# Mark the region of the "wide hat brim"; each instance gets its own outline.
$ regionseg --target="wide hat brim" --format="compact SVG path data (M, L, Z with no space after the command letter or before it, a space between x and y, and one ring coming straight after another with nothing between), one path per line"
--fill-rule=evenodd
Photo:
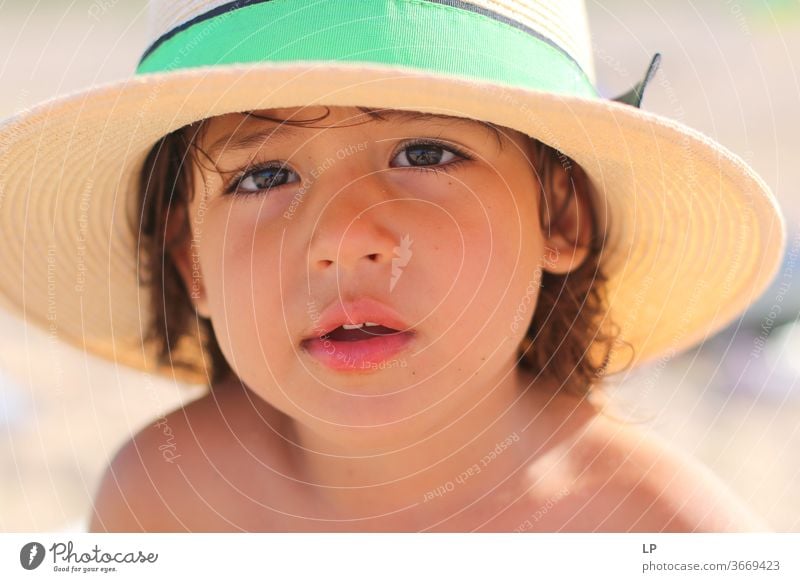
M152 345L142 339L150 321L149 290L139 284L136 227L138 173L149 150L163 135L198 120L231 112L306 105L353 106L411 110L472 118L516 129L556 148L582 166L591 180L602 221L610 226L604 254L610 320L619 326L619 348L612 351L607 373L682 351L728 324L759 296L777 272L785 243L785 226L776 202L768 187L742 160L702 134L679 123L624 104L598 98L569 96L396 66L335 63L325 61L212 67L144 75L56 99L9 119L0 126L0 270L0 296L10 309L65 341L121 364L193 382L207 382L206 376L157 364ZM196 342L186 342L177 358L198 362L203 360Z

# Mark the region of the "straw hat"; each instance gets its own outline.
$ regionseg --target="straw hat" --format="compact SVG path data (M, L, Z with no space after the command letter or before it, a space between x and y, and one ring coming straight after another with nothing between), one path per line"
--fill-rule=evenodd
M682 350L730 322L765 289L777 270L786 236L782 216L768 187L742 160L697 131L637 108L645 81L619 102L597 95L584 3L579 0L373 0L356 2L292 0L264 1L152 0L150 40L135 77L46 102L0 123L0 300L25 319L90 352L136 368L170 374L156 368L152 348L141 340L149 320L148 294L137 281L137 240L129 221L136 208L136 177L147 152L163 135L197 120L230 112L318 104L404 109L474 118L513 128L556 147L585 168L597 195L600 215L612 225L606 250L610 315L621 327L621 338L634 345L637 363ZM628 363L629 351L616 349L607 370L613 372Z

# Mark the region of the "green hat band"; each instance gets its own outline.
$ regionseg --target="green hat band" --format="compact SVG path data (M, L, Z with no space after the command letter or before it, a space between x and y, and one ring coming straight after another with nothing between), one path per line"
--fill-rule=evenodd
M299 0L258 0L231 2L190 21L163 36L145 52L136 74L155 73L194 68L256 63L318 60L405 66L437 74L456 75L572 96L597 97L598 93L583 70L568 53L538 33L507 17L467 2L452 0L330 0L318 2Z

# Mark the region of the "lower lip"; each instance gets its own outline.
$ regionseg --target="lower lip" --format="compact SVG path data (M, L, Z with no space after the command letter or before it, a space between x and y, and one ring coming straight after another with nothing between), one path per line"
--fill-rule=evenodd
M389 362L390 358L407 348L413 339L415 334L410 331L397 334L380 336L366 340L354 341L342 341L315 339L306 340L301 344L308 353L333 370L357 372L370 371L391 367L406 367L403 362Z

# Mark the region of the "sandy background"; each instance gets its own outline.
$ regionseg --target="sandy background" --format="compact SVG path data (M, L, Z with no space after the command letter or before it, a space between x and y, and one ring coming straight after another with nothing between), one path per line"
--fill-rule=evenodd
M635 2L588 0L600 89L606 97L622 93L639 80L654 52L663 53L662 69L646 93L643 108L683 121L715 138L751 163L776 193L786 212L791 244L800 245L800 3L796 1L738 0ZM649 426L707 464L778 531L800 531L800 328L797 324L800 283L793 280L780 324L772 333L762 358L753 361L746 358L759 326L778 292L773 288L739 322L695 351L620 379L615 398L628 418L647 419ZM198 390L167 383L145 382L141 376L49 341L45 334L0 311L0 531L43 531L81 528L101 473L116 448L150 420L198 395ZM7 115L47 98L93 84L127 76L134 69L146 35L142 0L0 2L0 116ZM800 274L797 253L786 258L785 266Z

